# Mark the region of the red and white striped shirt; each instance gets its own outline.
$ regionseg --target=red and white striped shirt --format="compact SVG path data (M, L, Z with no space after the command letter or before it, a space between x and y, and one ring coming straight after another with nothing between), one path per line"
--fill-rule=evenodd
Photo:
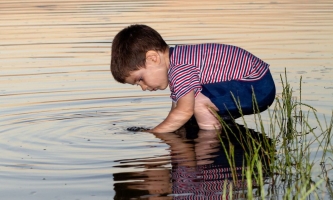
M234 80L253 81L260 79L268 70L269 65L249 52L239 47L222 44L212 44L183 45L179 46L175 46L170 57L170 67L168 73L169 81L169 85L171 92L171 99L176 102L182 97L194 89L195 97L202 89L201 85L212 83Z

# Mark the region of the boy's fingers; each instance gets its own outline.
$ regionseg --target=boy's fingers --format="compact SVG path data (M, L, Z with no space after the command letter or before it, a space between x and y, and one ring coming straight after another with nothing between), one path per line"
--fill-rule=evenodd
M127 128L128 131L141 132L148 132L151 130L149 128L139 127L134 126L132 127Z

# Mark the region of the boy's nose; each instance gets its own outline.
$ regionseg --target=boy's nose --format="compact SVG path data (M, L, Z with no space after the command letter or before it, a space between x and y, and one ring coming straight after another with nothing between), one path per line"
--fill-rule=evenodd
M147 87L145 85L141 84L140 85L143 91L146 91Z

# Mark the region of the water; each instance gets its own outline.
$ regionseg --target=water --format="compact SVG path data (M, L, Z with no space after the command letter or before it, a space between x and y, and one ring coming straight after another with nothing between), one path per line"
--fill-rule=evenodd
M331 115L333 98L333 4L330 0L307 1L193 1L108 1L72 0L55 2L50 0L34 1L8 1L0 0L0 7L0 107L0 199L112 199L120 194L116 189L132 185L136 181L141 181L145 178L132 178L139 174L155 171L162 173L160 183L165 183L167 175L172 168L171 144L152 134L127 131L126 127L137 126L152 127L164 119L170 107L168 91L150 92L143 92L137 87L115 83L109 71L110 49L113 36L121 29L133 23L141 23L149 25L158 30L169 45L211 42L216 42L237 45L248 50L270 64L272 73L277 85L277 93L281 93L280 76L286 68L289 80L298 92L300 76L302 76L302 100L317 108L320 118ZM153 194L162 194L165 190L151 192ZM187 139L182 138L182 143L187 144ZM210 157L203 161L212 162ZM144 188L150 184L141 184Z

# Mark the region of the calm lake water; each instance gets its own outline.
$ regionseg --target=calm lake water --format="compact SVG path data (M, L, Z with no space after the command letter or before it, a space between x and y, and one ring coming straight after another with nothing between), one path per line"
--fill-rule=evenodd
M189 199L196 192L198 198L221 199L220 189L222 181L230 176L215 133L194 131L190 134L155 135L148 133L127 131L128 127L137 126L152 127L162 121L169 111L170 103L168 91L142 92L140 88L116 83L112 78L109 69L112 38L120 30L132 23L142 23L151 26L160 32L169 45L215 42L237 45L246 49L270 64L270 68L277 85L277 94L281 93L280 75L286 68L289 81L298 93L300 76L302 76L302 100L318 109L319 120L330 117L333 107L333 6L332 0L248 1L243 0L175 1L150 1L76 0L56 1L50 0L28 1L10 1L0 0L0 114L0 199L128 199L142 196L151 199ZM203 187L210 188L201 194L196 188ZM204 185L203 179L210 180L209 185ZM162 194L169 194L168 198L158 196ZM264 112L264 120L269 116ZM237 152L240 156L245 152Z

